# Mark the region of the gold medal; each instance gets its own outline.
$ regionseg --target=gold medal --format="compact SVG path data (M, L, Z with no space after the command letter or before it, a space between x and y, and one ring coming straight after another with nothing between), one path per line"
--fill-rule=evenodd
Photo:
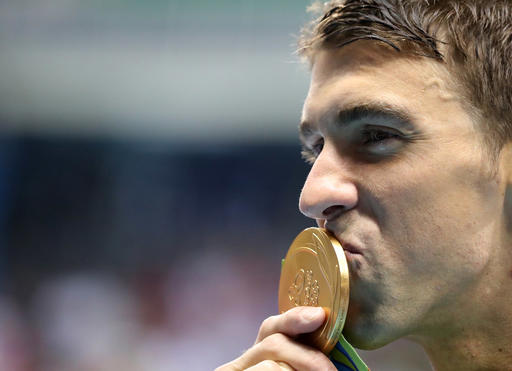
M296 306L322 306L326 312L326 320L322 326L312 333L301 336L300 341L308 344L320 350L325 354L329 354L342 334L348 308L349 294L349 272L344 252L338 240L323 228L308 228L301 232L292 243L283 262L279 286L279 312L282 313Z

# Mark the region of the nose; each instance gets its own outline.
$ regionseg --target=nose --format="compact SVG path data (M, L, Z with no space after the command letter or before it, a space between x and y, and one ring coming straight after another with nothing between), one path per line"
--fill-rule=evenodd
M299 208L302 213L308 217L316 219L319 225L322 226L326 220L333 219L356 205L358 201L358 194L357 189L346 168L341 157L332 152L328 152L326 147L324 147L311 169L300 195Z

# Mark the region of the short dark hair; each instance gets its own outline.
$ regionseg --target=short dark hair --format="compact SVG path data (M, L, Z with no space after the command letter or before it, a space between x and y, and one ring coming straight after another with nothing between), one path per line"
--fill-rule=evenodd
M314 62L315 51L319 48L331 47L338 48L358 40L373 40L384 43L395 50L431 58L438 61L446 66L464 99L468 103L482 130L486 142L490 148L498 152L504 144L512 140L512 0L483 1L478 0L338 0L328 2L324 4L314 3L313 8L321 15L304 28L299 43L299 53Z

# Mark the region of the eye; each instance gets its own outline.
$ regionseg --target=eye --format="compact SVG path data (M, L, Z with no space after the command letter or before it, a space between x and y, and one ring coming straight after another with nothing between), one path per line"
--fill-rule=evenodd
M317 156L320 154L323 148L324 144L324 140L325 139L321 138L313 145L312 149L313 153Z
M367 156L373 160L377 160L398 154L402 147L411 141L407 136L397 131L392 128L367 126L361 131L358 148L359 152L365 156Z
M320 138L315 144L310 147L305 145L303 147L301 153L302 158L309 164L312 165L315 161L318 156L321 152L323 148L324 144L324 142L323 138Z
M365 128L362 133L362 144L368 146L379 144L384 144L382 143L394 139L399 139L402 137L398 134L387 130L372 128Z

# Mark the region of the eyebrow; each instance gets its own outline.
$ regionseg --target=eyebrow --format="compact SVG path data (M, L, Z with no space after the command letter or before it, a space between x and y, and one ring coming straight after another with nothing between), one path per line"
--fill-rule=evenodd
M413 131L415 126L411 125L414 121L413 115L405 108L387 104L382 102L373 102L347 106L337 112L337 125L343 127L350 125L363 120L374 121L387 121L400 126L406 129ZM315 132L315 126L311 123L307 121L302 121L299 125L299 134L300 138L303 142Z

